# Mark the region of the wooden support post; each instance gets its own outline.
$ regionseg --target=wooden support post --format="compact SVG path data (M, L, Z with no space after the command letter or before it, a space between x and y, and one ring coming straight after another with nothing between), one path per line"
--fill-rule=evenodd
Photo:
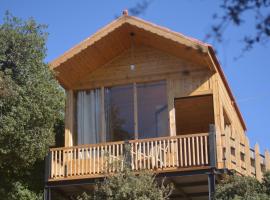
M223 158L223 149L222 145L221 128L221 123L220 119L221 111L221 104L219 90L219 81L218 73L215 73L211 78L211 82L213 90L213 98L214 112L214 116L216 128L216 146L217 162L217 166L218 168L222 168L224 167Z
M43 199L46 200L51 200L51 189L49 187L45 187L44 192Z
M270 170L270 154L268 150L266 150L265 153L265 167L266 171Z
M208 174L208 184L209 196L209 200L214 200L215 186L215 174L213 169L212 172Z
M101 87L101 133L100 138L101 136L100 140L102 143L106 141L106 130L105 115L105 91L104 87Z
M251 162L250 147L249 140L247 136L245 136L245 155L246 171L246 175L252 176L251 175Z
M173 81L171 80L167 80L167 94L168 108L169 120L168 118L169 126L170 136L176 136L176 130L175 113L174 97L173 90Z
M74 93L72 90L68 90L67 92L66 90L66 103L65 120L65 147L73 146L73 142L74 126Z
M256 143L254 151L255 151L255 166L256 174L256 178L260 181L262 180L262 176L261 163L261 158L260 154L259 147L258 143Z
M230 140L231 132L231 127L232 126L228 127L224 130L225 132L225 150L226 148L225 157L226 161L225 159L226 166L224 167L230 169L232 168L231 165L231 144Z
M239 132L238 134L234 128L233 131L232 129L234 136L235 134L235 154L236 170L237 172L242 173L241 163L240 152L240 137Z
M135 139L137 139L139 138L138 131L138 106L137 102L138 104L137 99L137 87L135 82L133 85L134 96L133 94L134 98L134 122L135 136L134 135Z
M211 124L210 123L209 130L209 150L210 162L210 166L212 167L216 167L217 163L216 162L216 136L215 125Z
M45 183L49 181L48 180L51 176L51 152L49 152L47 156L45 158Z

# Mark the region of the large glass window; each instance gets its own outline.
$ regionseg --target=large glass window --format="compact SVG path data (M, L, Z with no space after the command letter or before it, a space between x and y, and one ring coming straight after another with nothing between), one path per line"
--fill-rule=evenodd
M118 141L134 139L134 115L133 92L133 85L127 85L123 86L120 86L108 88L105 89L105 111L106 131L106 141Z
M168 113L166 87L166 81L157 81L159 82L143 83L135 84L135 88L133 84L105 88L104 93L104 105L103 102L103 94L101 89L97 89L86 91L82 91L78 92L77 101L77 118L78 144L98 143L103 135L102 131L105 129L106 137L106 141L116 141L131 140L138 136L138 138L148 138L165 136L169 135L168 122ZM136 92L138 97L134 100L134 96ZM134 130L139 130L137 135ZM105 112L103 116L103 108ZM136 115L138 119L134 119ZM136 121L137 122L136 129L135 127ZM103 123L105 119L105 124Z
M139 138L148 138L165 136L169 135L168 124L168 109L167 102L166 85L166 81L159 81L161 82L145 83L137 84L137 91L138 113L138 128Z

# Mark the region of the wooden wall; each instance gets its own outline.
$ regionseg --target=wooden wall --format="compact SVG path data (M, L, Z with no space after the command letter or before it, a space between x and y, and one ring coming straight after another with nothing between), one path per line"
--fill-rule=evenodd
M175 119L174 100L176 98L195 95L212 94L210 78L211 74L207 66L196 65L164 52L147 46L140 46L136 45L133 50L127 50L112 60L108 63L85 76L86 78L78 82L72 89L75 90L81 90L111 86L137 82L148 82L162 80L166 80L167 82L168 105L169 109L170 135L176 135ZM135 64L135 69L131 70L130 65ZM67 130L67 137L69 132Z
M248 139L241 124L239 117L237 114L226 89L218 73L213 73L208 66L196 65L162 51L146 46L136 45L133 51L127 50L103 66L101 66L94 71L86 75L85 78L77 82L74 86L67 94L66 133L65 135L66 139L65 146L72 146L72 138L74 138L75 133L73 124L75 120L74 116L74 91L97 88L101 88L118 85L137 82L148 82L162 80L166 80L167 84L167 91L170 133L172 136L176 135L174 100L176 98L198 95L213 94L215 124L217 131L216 137L217 149L217 156L218 168L226 167L230 169L236 169L239 173L252 175L253 168L251 166L250 156L252 158ZM224 120L224 113L225 111L231 123L231 133L225 133ZM235 155L231 155L231 147L235 149ZM133 71L130 67L132 64L136 66ZM244 157L244 162L241 158L240 151ZM256 162L261 162L262 158L258 158ZM269 154L265 155L268 159ZM224 157L226 157L224 166ZM223 151L226 147L226 152Z

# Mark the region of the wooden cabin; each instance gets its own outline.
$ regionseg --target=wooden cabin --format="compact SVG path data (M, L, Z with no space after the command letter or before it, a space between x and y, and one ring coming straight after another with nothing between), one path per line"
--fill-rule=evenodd
M57 79L66 92L65 135L65 147L50 148L47 165L46 192L46 199L53 199L57 195L68 198L70 194L87 190L91 190L96 179L102 179L109 173L113 173L118 170L112 163L119 161L129 153L131 169L135 171L150 170L157 174L157 178L166 177L173 182L176 188L171 199L210 199L216 183L221 179L223 174L234 170L241 175L253 176L261 180L262 174L266 169L270 169L270 157L267 151L264 156L260 154L258 145L251 149L246 133L246 125L217 58L211 45L205 43L135 17L129 16L125 13L121 16L50 63L50 67L55 73Z

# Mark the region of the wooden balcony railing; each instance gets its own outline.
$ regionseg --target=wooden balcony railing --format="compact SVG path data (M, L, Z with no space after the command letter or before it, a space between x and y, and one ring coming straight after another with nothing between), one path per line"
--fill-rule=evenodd
M130 165L132 170L152 170L156 171L179 170L186 168L210 166L210 154L209 133L203 133L201 134L196 134L170 137L166 137L147 139L132 140L127 142L111 142L100 144L93 144L70 147L58 148L50 149L49 160L50 166L48 180L64 180L80 178L87 178L103 176L107 173L112 173L122 169L123 163L123 158L128 156Z

